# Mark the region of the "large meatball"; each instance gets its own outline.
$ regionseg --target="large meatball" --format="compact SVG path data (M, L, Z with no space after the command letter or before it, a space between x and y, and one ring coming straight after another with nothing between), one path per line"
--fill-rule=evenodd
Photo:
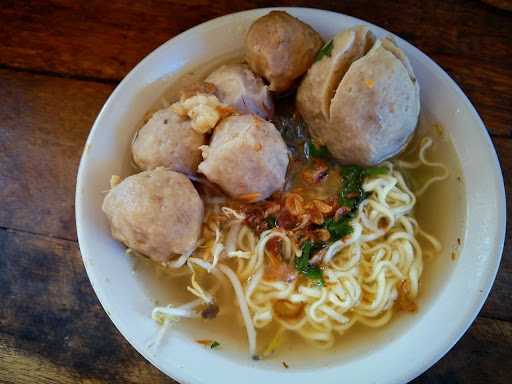
M287 148L280 134L272 123L266 121L255 115L241 115L227 117L217 126L209 146L203 153L204 160L199 166L199 172L203 173L209 180L217 184L232 197L241 198L252 196L251 200L255 201L264 199L283 187L288 163Z
M309 132L318 144L325 144L323 138L329 133L323 132L330 129L327 123L330 117L330 109L331 101L341 80L353 62L366 54L374 42L373 34L364 26L358 26L339 33L327 45L331 47L308 71L297 92L297 109L309 126Z
M261 78L255 75L246 64L231 64L221 66L208 76L205 81L214 85L216 89L215 93L220 101L233 107L241 114L249 114L253 113L267 120L271 120L273 113L273 103L267 87L263 82Z
M246 38L246 58L253 71L262 76L270 83L269 89L276 92L283 92L290 89L298 78L306 72L313 62L318 51L322 46L323 42L319 34L310 26L282 11L273 11L258 19L251 25Z
M128 177L110 190L103 202L103 210L109 219L113 237L122 242L127 246L159 262L167 261L175 255L184 253L194 247L200 235L204 212L203 203L193 185L187 177L179 173L163 168L158 168Z
M387 38L376 41L370 50L366 52L372 39L365 27L358 27L338 35L334 40L334 47L338 47L329 58L325 58L314 64L301 84L297 97L297 108L308 125L313 138L320 144L325 144L335 158L345 164L375 165L400 152L405 146L416 128L420 109L419 94L419 87L409 62L404 54L391 39Z
M201 159L201 152L199 147L205 143L206 139L205 135L193 129L191 120L185 116L180 116L171 108L165 108L153 114L149 121L139 130L132 144L132 156L135 163L140 169L145 170L154 169L158 167L166 167L179 172L191 174L195 172Z

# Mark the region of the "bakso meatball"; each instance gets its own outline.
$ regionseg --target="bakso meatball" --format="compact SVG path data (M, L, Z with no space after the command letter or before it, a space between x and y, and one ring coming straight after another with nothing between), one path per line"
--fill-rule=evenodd
M246 64L231 64L229 65L224 65L212 72L205 80L206 82L214 85L216 89L215 93L221 102L229 105L237 110L240 114L249 114L253 113L267 120L271 120L273 113L273 103L267 87L263 82L261 78L255 75Z
M181 116L170 108L166 108L156 112L149 120L138 132L132 144L132 156L135 163L140 169L145 170L154 169L158 167L165 167L182 173L193 174L197 170L197 166L201 159L201 152L199 147L205 143L206 139L205 135L193 129L191 120L185 116Z
M246 58L252 70L257 74L263 76L270 84L270 91L281 92L289 90L298 78L306 72L313 62L318 51L322 46L323 42L319 34L310 26L282 11L273 11L258 19L251 25L246 38Z
M338 49L328 58L324 58L313 65L302 83L297 96L297 108L308 125L313 138L320 144L326 145L331 154L344 164L375 165L387 159L401 151L410 139L417 125L420 107L419 96L419 87L409 62L404 54L391 39L387 38L376 41L369 51L365 53L371 41L368 32L363 33L365 29L353 29L339 37L335 38L334 45L344 40L345 52L340 57ZM346 59L347 63L336 68L336 62L341 63ZM330 77L336 77L337 81L330 82ZM339 68L339 72L334 76L330 75ZM326 80L321 80L322 72Z
M227 117L217 126L209 146L204 149L203 155L205 159L199 166L199 172L203 173L209 180L219 185L226 193L235 198L246 198L251 195L250 201L256 201L264 199L283 187L288 163L287 148L280 134L273 124L255 115L241 115Z
M112 188L105 198L103 204L103 209L109 220L113 237L122 242L128 247L145 255L156 261L162 262L167 261L174 256L185 252L193 248L200 235L204 210L202 201L190 180L182 174L162 168L158 168L128 177Z
M330 52L326 54L311 67L298 88L297 95L297 108L302 117L308 124L309 132L318 144L324 144L323 138L329 133L323 132L329 130L328 122L330 115L330 109L331 101L340 82L350 66L353 62L366 54L375 41L373 34L364 26L357 26L338 33L327 45L331 46Z

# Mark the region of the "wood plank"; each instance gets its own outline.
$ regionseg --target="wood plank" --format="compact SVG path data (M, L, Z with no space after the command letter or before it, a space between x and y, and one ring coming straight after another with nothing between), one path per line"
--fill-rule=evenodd
M478 318L466 334L449 353L430 369L410 384L445 384L482 383L507 384L511 382L510 361L512 361L512 323L482 318Z
M268 1L242 0L235 3L225 2L210 3L200 0L186 2L172 1L130 2L115 0L105 2L96 0L85 3L62 0L58 1L22 1L10 2L0 10L0 65L89 78L97 78L118 81L149 52L173 36L195 25L215 17L236 11L276 4ZM412 0L396 2L390 0L373 2L363 0L347 2L333 2L314 0L283 3L329 9L362 18L381 26L405 38L432 57L454 77L475 104L493 134L512 136L512 116L509 112L512 107L512 45L509 40L512 33L512 15L479 2L430 0L419 2Z
M73 242L46 238L24 233L0 230L0 295L2 299L0 310L0 383L75 383L79 379L89 383L139 383L143 382L158 383L174 383L143 359L123 338L113 325L101 307L91 287L85 272L77 245Z
M512 61L509 63L507 68L491 63L486 63L470 60L456 56L452 56L438 55L438 62L459 85L475 107L483 120L487 128L491 135L512 137ZM510 22L512 26L512 16Z
M173 383L141 357L121 336L107 317L96 298L87 279L76 244L69 241L58 240L12 231L0 230L0 295L3 300L0 310L0 383L71 383L79 381L85 383ZM415 381L415 383L466 383L483 382L510 383L510 376L508 364L512 358L512 323L489 319L479 318L462 339L441 361Z
M74 197L76 173L83 145L92 124L100 108L113 89L111 85L64 79L0 70L0 119L2 126L0 133L0 200L2 204L0 211L0 227L7 227L69 239L76 239L74 212Z
M179 1L130 2L115 0L104 2L96 0L82 4L68 0L52 1L10 1L0 12L3 21L0 32L0 55L2 64L26 68L37 68L61 73L118 79L147 53L171 37L189 28L212 18L241 10L274 5L276 2L244 0L233 3L218 2L210 3L203 0L195 0L184 3ZM509 14L476 1L470 5L465 1L426 0L419 3L413 0L407 0L398 3L390 0L370 3L364 0L347 2L313 1L292 2L296 5L323 8L359 17L382 26L406 38L430 54L454 54L486 63L510 63L512 51L509 41L511 27ZM483 55L474 54L490 46Z
M80 380L78 376L68 372L65 368L58 366L38 356L32 356L22 351L9 346L13 344L12 337L6 337L0 333L0 383L5 384L26 383L55 384L53 383L64 384L73 384Z

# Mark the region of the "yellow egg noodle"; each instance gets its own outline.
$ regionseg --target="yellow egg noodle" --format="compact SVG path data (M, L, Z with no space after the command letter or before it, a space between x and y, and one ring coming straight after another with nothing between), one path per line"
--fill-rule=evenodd
M302 277L289 282L264 279L264 267L267 254L266 243L277 236L281 241L281 255L284 261L290 262L301 255L301 249L284 229L276 228L263 231L258 237L244 222L245 214L224 206L221 198L207 202L206 226L213 235L211 239L202 239L195 249L164 265L176 273L190 273L190 285L186 288L197 298L189 303L179 306L168 305L155 307L152 318L165 326L180 318L200 317L199 307L213 303L219 290L233 289L247 334L250 356L263 356L275 349L286 332L296 333L306 341L319 348L328 348L333 345L336 335L341 335L358 322L369 327L381 327L391 320L399 295L405 295L404 299L413 302L419 291L425 253L439 254L442 246L438 240L421 229L414 217L416 195L423 193L431 184L448 177L448 170L444 165L426 160L426 152L432 145L432 140L426 136L421 142L416 163L401 160L389 161L382 164L389 172L365 178L363 189L368 197L359 205L357 213L350 223L354 230L351 234L330 244L322 256L321 265L324 281L324 285ZM413 193L407 184L401 170L423 167L441 168L442 175L431 177L423 186ZM256 339L257 332L271 324L280 326L270 346L257 346ZM216 283L208 289L203 288L200 276L214 276ZM426 240L423 247L418 243L419 236ZM216 219L222 214L226 219L221 223ZM283 316L283 304L284 310L294 316Z

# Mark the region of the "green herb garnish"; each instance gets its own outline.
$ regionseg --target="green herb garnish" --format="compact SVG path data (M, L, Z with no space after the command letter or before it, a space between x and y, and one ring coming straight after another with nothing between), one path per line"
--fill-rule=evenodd
M324 224L324 228L328 230L331 236L331 239L335 241L349 235L353 232L353 228L350 223L350 219L352 219L360 204L364 199L368 197L368 194L364 192L362 185L365 177L388 173L388 169L384 167L370 167L365 169L359 166L351 165L353 166L345 166L341 167L340 171L342 178L341 188L339 192L338 202L340 206L346 208L346 213L337 219L331 218L327 219Z
M353 228L349 222L350 217L343 217L335 221L335 218L330 218L325 221L324 226L329 232L331 236L331 239L335 241L349 235L353 232Z
M277 226L277 221L276 217L272 216L270 216L266 218L265 221L267 225L267 229L269 229L273 228Z
M315 62L322 60L325 56L330 57L332 52L333 46L333 40L330 40L319 50L315 58Z
M354 212L360 203L366 196L362 188L364 177L364 169L358 166L345 166L341 168L342 182L342 187L339 193L339 206L349 208L350 212Z
M342 167L340 171L343 179L342 182L342 187L339 194L339 206L349 208L351 212L354 212L362 201L369 196L363 190L362 185L365 177L386 174L389 170L385 167L370 167L365 169L359 166L352 165Z
M318 266L309 264L312 253L320 247L322 247L317 244L315 244L308 240L303 243L302 252L300 257L296 258L295 262L295 266L298 271L306 277L317 282L318 285L323 286L324 282L322 275L322 270Z
M329 153L326 147L324 146L315 146L311 141L307 141L305 149L306 149L306 157L325 158L329 157Z
M213 341L211 345L210 346L211 349L214 349L220 346L220 343L217 341Z
M388 168L384 167L369 167L364 170L364 175L367 176L375 176L385 174L389 173L388 172Z

